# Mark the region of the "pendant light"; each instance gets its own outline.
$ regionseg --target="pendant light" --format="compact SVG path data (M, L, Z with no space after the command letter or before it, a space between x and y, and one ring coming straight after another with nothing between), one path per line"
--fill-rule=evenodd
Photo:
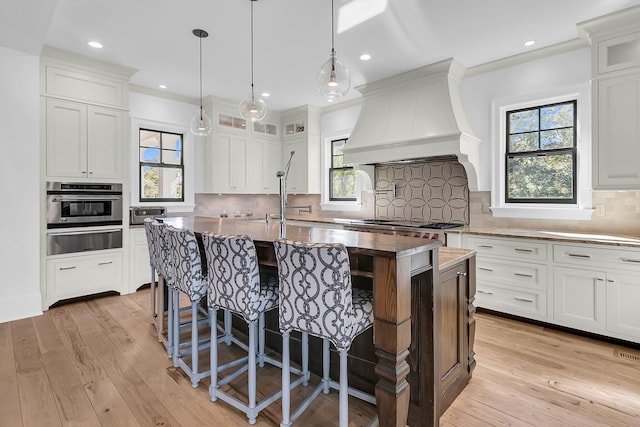
M200 80L200 106L198 111L194 115L191 122L190 129L192 134L200 136L206 136L210 134L212 130L212 123L209 117L208 118L203 107L202 96L202 39L208 37L208 33L204 30L200 29L195 29L192 31L195 36L199 38L200 50L200 68L199 72Z
M245 119L252 122L260 122L266 115L266 103L260 98L256 99L254 85L254 47L253 24L253 3L258 0L250 0L251 4L251 93L240 103L240 114Z
M334 42L334 1L331 1L331 19L332 41L332 46L329 58L322 66L319 71L316 78L316 85L319 92L322 96L331 99L339 98L345 95L349 90L351 81L349 72L347 67L339 60L335 51Z

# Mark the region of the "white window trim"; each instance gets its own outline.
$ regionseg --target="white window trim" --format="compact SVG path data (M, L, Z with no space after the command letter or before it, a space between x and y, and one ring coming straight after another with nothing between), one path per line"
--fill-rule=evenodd
M491 211L494 217L571 220L590 220L594 212L592 205L591 172L591 104L590 89L588 85L580 86L531 95L498 100L492 102L492 139L497 142L493 145L492 156L494 167L492 173ZM508 111L567 101L577 99L577 144L576 157L577 169L576 173L577 185L577 203L564 205L552 204L543 204L505 203L505 188L506 113Z
M329 167L331 160L331 141L350 137L351 130L342 130L326 134L322 137L321 154L321 198L320 209L330 211L361 211L362 207L361 193L362 189L362 180L361 173L356 170L356 201L333 201L329 200Z
M131 135L131 175L130 198L131 206L154 206L161 205L167 208L168 213L176 213L193 212L195 205L194 187L195 183L194 139L188 128L182 125L139 118L132 118ZM184 202L141 202L139 198L140 189L139 176L139 133L141 128L169 132L183 135L183 159L185 183L183 188L184 194Z

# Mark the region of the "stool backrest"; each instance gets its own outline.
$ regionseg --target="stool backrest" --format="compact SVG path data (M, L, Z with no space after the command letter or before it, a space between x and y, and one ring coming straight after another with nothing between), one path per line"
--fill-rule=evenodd
M246 321L250 322L258 319L260 313L258 309L260 302L260 277L256 250L253 240L247 235L223 235L203 233L202 240L207 260L209 287L209 305L216 307L230 310L243 316Z
M343 244L309 243L280 239L274 242L279 275L280 310L279 319L280 330L284 332L296 330L330 340L339 349L347 349L351 346L352 336L351 332L354 322L352 300L352 290L348 252Z
M171 283L171 274L170 267L171 259L169 249L169 245L168 236L166 230L166 224L150 219L145 219L145 229L147 233L147 238L149 242L149 235L151 239L149 246L150 263L155 268L157 273L164 278L166 283L170 285Z
M207 294L207 287L202 275L201 257L197 241L194 232L190 230L178 229L167 225L165 229L168 236L170 260L170 272L172 281L172 285L188 295L192 301L197 301Z

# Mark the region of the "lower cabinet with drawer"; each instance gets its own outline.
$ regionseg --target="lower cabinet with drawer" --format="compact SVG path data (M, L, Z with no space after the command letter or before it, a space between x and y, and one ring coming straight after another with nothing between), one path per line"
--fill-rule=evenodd
M76 254L68 256L51 257L46 261L47 275L46 307L48 307L61 300L94 294L107 291L113 291L122 292L123 280L123 257L122 250L109 250L107 251L96 251L91 254L82 255Z
M151 281L150 258L145 228L132 228L130 231L130 238L129 242L130 248L130 289L132 292Z
M616 338L640 343L640 310L637 305L640 300L640 249L608 245L556 242L552 241L463 235L463 246L477 251L477 282L476 305L480 307Z

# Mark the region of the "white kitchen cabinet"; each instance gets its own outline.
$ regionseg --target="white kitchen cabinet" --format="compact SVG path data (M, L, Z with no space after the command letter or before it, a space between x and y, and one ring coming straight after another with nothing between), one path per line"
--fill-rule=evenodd
M123 122L123 116L122 111L74 102L54 99L46 99L46 174L49 179L57 177L62 178L78 178L117 179L123 177L123 149L124 145Z
M594 152L593 169L593 189L640 189L640 125L640 73L631 75L627 75L596 80L593 85L597 95L594 104L594 131L593 148Z
M246 135L232 133L216 132L213 138L213 143L207 148L207 162L206 169L209 191L217 193L246 193L248 188L247 171L247 152L249 141Z
M151 278L150 261L146 232L144 228L132 228L130 231L129 243L130 241L130 290L133 291L145 284L150 283Z
M321 174L320 167L320 110L311 106L304 106L284 112L282 116L283 129L282 156L282 168L286 164L292 151L295 151L287 181L287 190L289 194L320 194L320 178Z
M606 285L607 315L607 330L631 340L640 341L640 310L638 306L640 299L640 275L634 274L626 274L618 272L608 272Z
M249 144L247 171L248 179L248 192L254 194L274 194L279 192L279 181L276 175L277 171L281 170L280 160L281 148L279 141L269 141L252 139Z
M47 307L60 300L94 294L109 291L116 291L122 293L123 281L123 250L111 251L97 251L91 254L51 257L46 260L47 278L46 301Z
M606 274L601 271L562 267L554 267L554 320L562 325L582 330L599 333L606 331Z
M475 302L477 306L539 320L548 320L548 307L551 301L548 296L547 285L548 280L547 259L547 243L525 239L498 238L463 235L463 244L465 248L472 249L477 252L476 261L476 284L477 290Z
M282 155L283 169L291 155L291 151L295 153L292 159L287 179L287 192L291 194L299 194L308 192L309 185L307 143L306 138L299 138L284 142L282 146Z

